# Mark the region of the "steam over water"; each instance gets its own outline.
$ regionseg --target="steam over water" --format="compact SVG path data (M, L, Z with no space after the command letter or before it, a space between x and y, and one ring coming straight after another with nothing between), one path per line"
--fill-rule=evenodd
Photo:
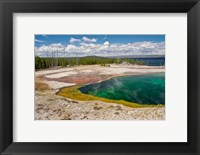
M157 74L152 74L136 76L129 76L117 77L98 83L91 84L80 88L80 91L84 93L104 98L118 100L123 100L135 103L144 104L165 104L165 75L164 73L161 73Z

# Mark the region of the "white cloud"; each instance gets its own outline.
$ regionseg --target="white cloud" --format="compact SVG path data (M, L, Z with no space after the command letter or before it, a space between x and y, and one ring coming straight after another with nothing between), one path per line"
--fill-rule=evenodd
M104 41L107 37L107 36L106 34L105 37L103 39Z
M46 41L35 39L35 42L44 42Z
M111 44L107 41L103 43L105 44L103 45L107 45Z
M59 44L44 45L35 48L35 52L38 54L39 53L55 52L59 52L59 55L62 56L66 55L67 56L77 56L75 55L82 56L94 55L101 56L106 56L135 55L164 55L165 53L165 42L139 42L129 43L125 44L119 43L112 44L107 41L102 44L98 44L82 42L81 41L80 45L75 45L71 44L66 46L59 43Z
M82 40L74 38L70 38L69 42L72 44L72 43L76 42L80 42Z
M39 47L35 47L35 51L40 53L45 52L61 52L65 50L65 46L60 43L57 44L43 45Z
M43 37L48 38L48 36L46 35L42 35Z
M96 42L97 40L98 39L92 38L91 39L89 38L84 36L82 39L83 41L88 42Z
M77 46L73 45L69 44L71 45L66 46L66 47L64 51L69 52L77 52L75 51L79 50Z

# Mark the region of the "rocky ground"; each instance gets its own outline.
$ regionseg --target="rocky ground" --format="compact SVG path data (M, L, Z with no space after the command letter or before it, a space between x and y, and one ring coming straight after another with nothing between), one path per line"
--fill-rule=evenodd
M114 65L110 67L103 67L95 65L97 66L83 66L71 68L64 68L53 70L45 70L36 72L36 82L46 84L48 88L40 89L36 89L35 94L35 120L165 120L165 107L143 108L133 108L124 106L119 104L111 103L105 103L101 101L80 101L74 100L56 95L56 93L60 88L68 86L75 85L80 83L85 84L92 82L96 82L114 76L118 76L126 74L129 75L129 74L134 75L151 73L162 72L164 71L164 68L157 67L137 66L118 66ZM96 75L94 76L90 75Z

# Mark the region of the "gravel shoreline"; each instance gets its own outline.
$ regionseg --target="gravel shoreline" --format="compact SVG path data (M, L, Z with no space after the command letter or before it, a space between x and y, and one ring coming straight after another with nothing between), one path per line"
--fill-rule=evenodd
M102 101L78 101L55 95L55 91L48 91L44 92L36 91L36 94L35 99L37 104L35 106L35 120L164 120L165 118L165 107L145 108L135 108L127 107L119 104L100 102Z

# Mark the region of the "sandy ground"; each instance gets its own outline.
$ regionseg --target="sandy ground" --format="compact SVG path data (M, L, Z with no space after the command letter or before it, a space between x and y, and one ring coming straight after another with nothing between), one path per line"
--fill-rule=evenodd
M124 65L112 65L109 67L103 67L98 65L86 66L69 67L57 69L45 70L35 72L35 76L36 82L40 82L48 84L51 90L39 91L35 91L35 119L38 120L165 120L165 107L145 108L133 108L124 106L119 104L109 103L105 103L101 101L81 101L73 100L63 97L56 95L56 93L60 88L74 85L79 84L86 84L90 83L97 82L108 79L115 76L134 75L138 75L154 73L165 72L164 68L159 66L155 67L148 66Z

